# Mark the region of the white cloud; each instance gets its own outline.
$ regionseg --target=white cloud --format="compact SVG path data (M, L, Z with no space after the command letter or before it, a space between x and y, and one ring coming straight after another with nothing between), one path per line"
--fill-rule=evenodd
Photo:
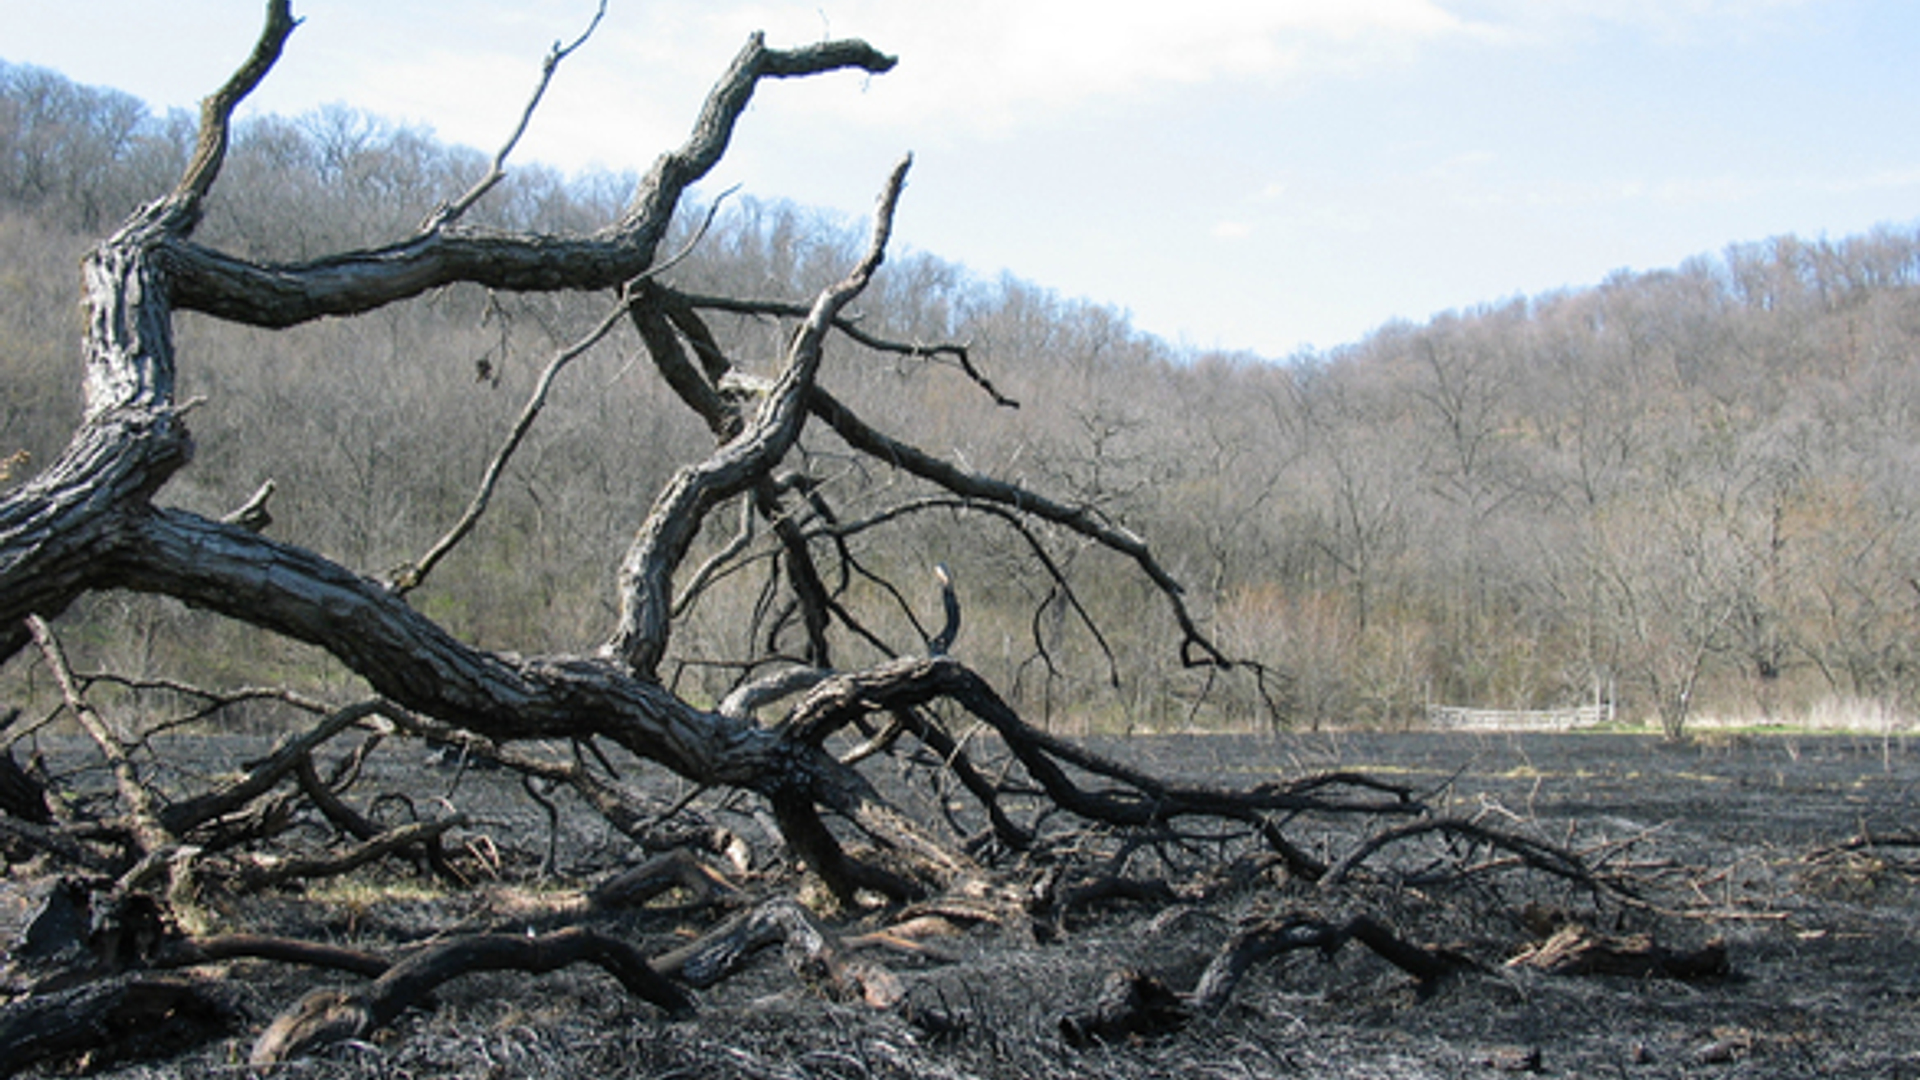
M1014 134L1055 124L1087 107L1148 101L1169 88L1230 81L1265 85L1403 60L1423 43L1475 29L1440 0L1199 0L1119 4L1111 0L654 0L612 4L594 39L563 67L524 153L570 167L587 163L615 130L630 144L658 149L677 141L712 80L753 30L764 30L774 46L856 35L901 58L901 66L864 92L865 81L850 76L768 94L756 107L784 116L799 108L841 122L965 138ZM592 14L593 0L463 0L456 13L446 7L356 0L303 0L295 6L305 21L253 105L266 111L297 112L343 98L396 118L429 124L449 139L491 149L510 129L550 42L576 36ZM183 0L170 28L218 27L221 39L190 69L173 50L144 50L154 34L88 35L79 25L113 26L146 10L131 0L100 0L83 16L26 0L0 0L12 37L42 17L83 79L117 82L167 104L191 104L244 56L260 23L259 0ZM126 60L83 65L111 48L123 49Z
M384 5L362 0L309 0L296 6L305 20L255 102L260 111L298 112L342 98L390 117L428 124L444 139L492 151L511 133L538 79L542 59L555 42L573 42L587 26L595 9L592 0L464 0L458 16L434 17L431 6ZM613 3L590 40L562 64L515 158L577 168L597 163L636 168L685 137L702 97L753 27L724 17L741 6L670 1L640 5Z
M1162 88L1221 80L1279 80L1323 67L1338 67L1400 54L1408 44L1464 30L1465 24L1433 0L1196 0L1183 3L1116 4L1097 0L948 0L938 3L891 0L795 0L737 9L735 13L757 19L775 41L808 40L823 34L860 36L904 59L869 118L889 123L961 120L976 129L997 132L1051 119L1091 101L1146 94Z
M1598 26L1618 27L1658 39L1673 41L1692 39L1705 34L1716 36L1759 32L1767 28L1770 16L1811 5L1819 0L1440 0L1456 17L1473 22L1492 39L1514 42L1535 42L1583 34Z

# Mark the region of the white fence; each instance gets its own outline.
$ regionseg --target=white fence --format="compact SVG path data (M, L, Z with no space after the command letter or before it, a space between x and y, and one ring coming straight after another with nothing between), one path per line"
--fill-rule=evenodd
M1608 723L1615 719L1612 702L1566 708L1542 710L1497 710L1435 705L1427 705L1427 721L1430 729L1454 731L1566 731Z

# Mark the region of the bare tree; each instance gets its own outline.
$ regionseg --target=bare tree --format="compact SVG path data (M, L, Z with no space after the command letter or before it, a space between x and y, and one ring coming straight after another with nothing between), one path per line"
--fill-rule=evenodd
M1128 577L1129 620L1151 602L1173 634L1167 648L1206 682L1241 666L1277 716L1266 668L1232 662L1197 624L1178 582L1110 507L1141 481L1112 445L1130 424L1092 416L1093 449L1072 500L979 472L896 434L821 380L842 349L906 359L980 393L983 408L1013 406L961 345L890 341L848 314L882 266L909 161L886 177L870 231L836 280L808 302L712 295L675 282L670 240L690 189L716 165L762 80L892 68L894 59L857 40L780 50L753 36L713 87L686 142L657 159L610 222L574 235L476 227L468 213L499 187L517 131L466 193L420 212L423 224L377 243L273 262L195 239L227 157L233 110L269 73L296 26L289 0L272 0L253 56L203 106L193 155L172 190L138 210L84 259L83 413L64 452L0 499L0 663L34 648L112 785L90 818L45 798L33 773L0 754L0 841L83 871L110 916L88 942L96 965L72 1000L46 985L0 1013L0 1058L86 1044L86 1012L155 1008L178 1017L218 1012L187 981L150 979L142 969L257 955L371 976L361 990L312 994L273 1023L254 1050L261 1064L374 1030L444 981L475 970L598 964L638 997L675 1012L770 940L830 992L891 1009L904 999L891 974L852 956L812 912L783 895L658 958L594 928L457 936L397 959L306 942L198 933L190 909L203 882L264 890L397 857L459 882L445 843L464 816L390 823L344 798L374 747L397 731L437 737L518 773L528 796L557 820L560 787L643 847L675 851L587 890L584 906L633 904L673 887L708 900L738 891L687 851L694 828L673 825L688 799L662 809L618 774L616 749L706 789L745 793L789 853L847 910L913 901L1012 922L1106 896L1170 901L1176 865L1193 893L1272 872L1326 893L1354 882L1430 887L1512 866L1553 876L1596 896L1629 895L1569 852L1477 822L1433 817L1410 789L1349 773L1306 775L1235 790L1166 781L1034 728L961 658L962 591L948 571L868 541L885 531L964 527L1005 540L1043 585L1036 614L1079 627L1115 672L1130 661L1109 643L1083 581ZM157 499L194 456L173 321L184 311L263 331L375 313L452 285L516 295L585 294L611 298L589 333L554 350L508 429L491 445L477 488L423 552L376 576L272 535L271 484L224 517L192 512ZM439 569L482 525L556 384L579 357L630 329L648 366L712 439L630 515L631 541L608 554L610 627L578 650L527 655L466 641L415 600L446 581ZM151 594L324 651L373 691L345 705L270 686L211 692L143 676L118 685L194 701L180 724L263 699L313 718L236 776L165 785L150 762L152 725L128 735L96 705L60 641L60 615L110 590ZM1246 936L1199 986L1153 1023L1218 1009L1249 964L1290 950L1359 941L1427 985L1458 966L1365 916L1331 920L1289 916ZM1372 580L1405 539L1392 485L1343 467L1322 546L1353 584L1361 631ZM269 861L236 855L281 835L295 806L324 820L341 842ZM889 752L935 779L931 807L885 796L860 766ZM714 325L736 315L789 327L773 362L756 370ZM1358 428L1331 414L1303 419L1339 465ZM1348 827L1302 842L1296 833L1331 818L1420 822L1372 832ZM915 608L909 578L931 568L940 588L938 618ZM1133 1017L1102 1016L1068 1031L1069 1042L1132 1029ZM315 750L354 730L361 744L323 768ZM550 54L526 117L555 71L585 37ZM335 114L324 133L344 146L357 138L354 118ZM736 840L707 829L696 842L731 859ZM192 933L159 944L163 905ZM1118 347L1110 318L1088 318L1088 338ZM344 440L371 456L378 433L341 426ZM727 673L717 688L680 678L690 667ZM726 631L686 643L717 616ZM844 475L885 477L861 488Z
M200 244L193 237L226 159L232 110L269 72L296 24L286 0L274 0L253 57L204 105L193 158L172 191L141 209L86 257L85 415L63 455L0 502L0 657L37 642L52 662L57 642L48 623L88 593L119 589L158 594L324 649L373 687L380 712L445 724L499 747L538 738L614 744L699 784L740 788L764 796L787 842L842 901L986 887L991 878L959 844L900 813L827 745L830 738L877 715L889 740L906 734L932 748L968 787L1004 844L1029 839L925 707L943 699L997 730L1048 798L1084 816L1125 825L1199 813L1258 822L1266 812L1339 804L1340 798L1273 785L1240 794L1185 789L1126 772L1028 728L975 672L945 652L958 628L959 600L947 584L945 630L922 626L898 586L861 563L848 539L914 513L957 512L1021 538L1082 619L1090 619L1047 549L1052 536L1116 553L1158 593L1179 632L1178 653L1188 665L1229 665L1188 613L1179 588L1140 538L1098 511L967 470L889 433L825 391L818 379L831 340L845 336L869 349L945 357L990 395L999 397L960 347L888 344L842 317L881 265L908 162L887 178L866 248L840 281L806 304L701 296L671 287L661 247L685 194L724 153L736 122L762 81L842 70L888 71L894 60L855 40L778 51L754 36L714 87L687 142L657 159L618 218L586 236L541 236L474 229L463 217L498 182L506 151L469 194L427 212L424 225L383 245L272 265ZM379 580L264 532L269 490L223 520L164 505L154 497L192 458L191 402L177 399L173 317L184 310L264 329L369 313L457 282L503 292L604 291L615 298L597 331L557 355L465 515L431 551ZM656 372L714 436L713 453L680 469L657 495L617 563L616 625L593 651L528 657L466 643L407 601L484 510L493 486L560 369L621 322L636 328ZM750 652L729 662L742 677L716 708L677 695L663 676L678 624L718 578L765 574ZM139 826L109 863L127 869L168 865L202 829L290 774L280 765L235 788L179 799L162 811L130 766L121 779ZM854 521L838 514L800 448L804 434L821 428L851 455L913 480L912 498ZM706 324L715 311L793 320L786 352L769 376L738 366ZM524 767L576 785L598 806L618 802L579 764L529 762ZM893 598L892 632L849 606L856 579ZM835 815L885 857L858 860L822 815ZM740 542L719 544L698 567L689 562L703 533L728 534ZM1097 795L1076 783L1068 766L1105 778ZM880 659L864 667L841 667L843 651ZM113 758L117 737L103 727L95 736ZM763 534L771 546L743 554Z

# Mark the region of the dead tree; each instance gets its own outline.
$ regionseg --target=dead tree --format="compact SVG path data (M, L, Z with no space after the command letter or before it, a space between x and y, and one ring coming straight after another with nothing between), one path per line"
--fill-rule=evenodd
M1014 530L1058 595L1090 622L1047 538L1103 549L1131 566L1167 610L1184 664L1230 669L1145 541L1100 511L968 469L916 445L827 391L819 381L833 347L946 357L995 406L1011 404L959 346L891 343L844 314L882 265L909 162L885 179L865 251L812 302L702 296L674 287L664 242L690 188L715 166L763 80L892 68L894 59L857 40L780 51L753 36L712 89L686 142L657 159L616 219L587 235L505 233L469 226L465 214L500 181L517 132L478 184L387 244L296 263L263 264L194 240L226 158L233 110L270 72L296 26L289 0L272 0L253 56L203 106L194 155L174 188L136 212L85 259L84 416L65 451L38 475L0 496L0 662L35 646L113 779L115 812L76 820L8 757L0 755L0 840L86 875L98 892L147 900L161 929L133 953L90 939L87 978L156 995L138 969L245 955L340 968L374 978L366 988L315 995L283 1017L256 1052L263 1061L374 1030L443 981L477 969L544 971L585 960L667 1011L692 1003L673 983L719 978L758 948L783 939L805 977L886 1008L903 1000L899 983L789 900L757 905L688 951L651 961L626 942L580 927L527 938L481 934L398 959L246 935L180 935L207 863L281 832L297 802L352 842L330 855L228 865L213 877L254 890L398 855L459 882L441 840L464 819L383 823L341 798L374 745L395 733L436 738L522 775L534 800L562 785L646 850L700 845L745 867L739 836L722 827L668 827L607 764L608 744L671 771L697 787L749 795L787 847L843 906L909 903L907 917L1017 920L1106 897L1164 903L1177 892L1169 877L1128 876L1138 850L1254 849L1239 879L1272 873L1325 888L1368 875L1387 848L1438 836L1476 842L1588 889L1609 887L1567 852L1465 822L1429 822L1413 791L1357 774L1308 775L1235 790L1168 782L1030 726L962 656L959 593L941 568L943 627L921 628L897 586L857 563L846 538L917 514L965 512ZM419 560L377 579L268 533L270 485L221 519L168 506L156 496L192 459L191 402L177 397L173 317L183 311L268 330L369 313L458 283L500 292L596 292L613 298L597 329L553 358L465 511ZM634 518L635 539L616 559L616 619L601 642L572 653L527 656L465 642L408 601L484 516L495 485L564 367L624 322L633 326L656 373L712 435L713 451L681 468ZM325 650L366 681L374 696L341 707L277 689L232 694L274 697L315 717L258 762L201 790L159 792L66 662L57 621L80 598L110 589L157 594ZM739 683L712 708L687 700L665 676L686 605L723 575L763 573L805 641L798 656L765 650L738 658ZM1225 953L1221 973L1194 995L1128 994L1149 982L1121 980L1112 1018L1075 1021L1072 1038L1172 1028L1222 1002L1247 966L1285 950L1360 940L1427 983L1447 966L1361 917L1261 927ZM845 520L808 464L803 441L829 433L840 447L915 484L899 505ZM605 912L681 885L701 903L734 891L685 859L656 863L588 892L579 910ZM736 363L707 324L717 312L787 319L793 332L771 378ZM938 821L915 817L882 795L859 766L890 752L943 778ZM844 581L859 575L898 600L914 638L890 641L849 605ZM1328 817L1407 822L1339 853L1294 833ZM693 565L699 537L737 510L737 538ZM314 752L348 730L365 731L363 745L323 771ZM3 1011L9 1030L36 1031L28 1000ZM885 661L842 668L849 639ZM1099 841L1056 827L1062 817L1099 826ZM976 741L951 726L957 715L988 735ZM550 55L545 80L584 38ZM530 744L572 746L570 761ZM746 556L760 536L773 557Z
M821 552L832 513L791 452L814 426L944 494L925 505L968 506L1063 531L1128 559L1161 594L1183 638L1176 644L1188 664L1226 665L1143 540L1099 512L964 469L897 436L827 393L817 380L833 340L908 351L853 328L842 313L880 267L908 166L904 160L883 185L867 249L842 280L805 305L693 296L670 286L662 243L687 192L724 154L736 122L763 81L850 69L885 73L895 61L858 40L779 51L752 37L711 92L686 143L658 158L619 217L588 236L507 235L465 226L464 213L498 181L506 152L467 195L432 212L413 235L299 264L263 264L195 242L195 230L225 161L233 109L270 71L297 24L287 1L272 2L253 56L203 107L196 149L181 180L99 244L85 260L85 416L63 455L0 501L0 659L36 641L53 655L49 623L85 594L114 588L159 594L325 649L365 679L380 697L371 709L441 721L497 747L546 738L615 744L699 784L744 789L765 798L787 842L843 901L865 890L895 899L985 884L989 876L956 841L899 812L826 746L830 736L870 718L939 754L991 817L1000 841L1018 847L1030 838L1001 811L998 793L926 709L949 700L994 726L1049 798L1085 818L1134 825L1208 813L1262 826L1269 814L1321 806L1405 812L1404 800L1275 787L1242 793L1179 790L1103 763L1026 727L976 674L947 652L959 610L948 592L948 628L914 643L882 643L827 587ZM659 374L714 435L713 453L680 469L642 514L633 544L618 556L617 621L599 647L573 654L526 656L474 647L410 605L407 598L485 508L488 486L441 546L383 581L264 533L266 490L223 520L168 507L154 496L192 457L191 402L177 399L173 317L183 310L266 329L365 313L459 282L499 291L600 291L616 298L602 331L623 319L635 325ZM798 608L809 642L804 664L746 658L749 678L718 708L700 708L670 691L660 674L674 637L676 605L705 580L686 566L697 535L718 511L740 502L781 548L772 566ZM215 811L230 812L303 767L290 759L248 785L155 807L130 768L117 767L129 815L124 868L180 866L171 856ZM753 379L717 346L703 319L713 310L794 316L791 342L773 379ZM842 632L879 645L897 660L864 670L835 669L833 636ZM823 814L845 821L880 858L856 858ZM957 347L946 347L987 394L1004 401ZM758 714L799 693L787 716L767 723ZM1100 791L1083 790L1067 767L1098 777ZM488 473L489 486L515 443L510 440ZM514 435L538 416L536 397Z

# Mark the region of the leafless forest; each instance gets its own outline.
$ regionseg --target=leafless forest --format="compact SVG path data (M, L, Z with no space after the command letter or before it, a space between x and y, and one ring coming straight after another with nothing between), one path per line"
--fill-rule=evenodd
M870 356L834 367L825 378L848 403L912 416L916 443L1108 514L1151 541L1227 654L1259 660L1276 676L1262 689L1188 670L1165 647L1169 625L1110 613L1151 608L1119 567L1079 542L927 517L850 539L886 569L948 564L967 590L967 659L1034 715L1071 729L1401 725L1429 701L1513 709L1580 703L1610 684L1630 716L1681 725L1691 713L1778 716L1831 696L1906 705L1917 687L1915 410L1920 407L1920 238L1904 225L1849 239L1754 239L1669 270L1384 328L1356 345L1268 364L1250 356L1190 355L1132 330L1121 311L1058 297L1017 279L982 280L930 253L895 253L858 304L862 327L894 341L970 343L972 361L1017 408L994 405L939 357ZM271 478L274 516L312 547L374 576L417 558L459 515L547 361L599 318L599 300L453 288L367 318L269 333L183 318L183 397L199 397L196 461L168 493L184 505L225 513ZM415 602L475 641L532 651L579 646L612 619L602 557L632 534L632 493L653 491L707 435L633 359L632 340L564 370L481 526ZM51 461L78 416L76 261L86 246L180 170L191 144L191 118L151 116L136 100L28 68L0 68L0 452ZM295 261L404 232L485 170L486 157L356 113L329 111L242 126L201 235L248 257ZM686 292L801 300L836 278L860 243L860 223L824 218L761 192L732 198L671 277ZM339 673L224 622L167 606L113 597L90 601L74 647L129 675L229 676L274 664L290 678L325 686ZM474 213L503 228L586 228L618 207L633 179L517 169ZM736 673L703 665L758 598L714 595L676 646L674 679L718 699ZM818 470L856 516L904 478L848 464L821 444ZM766 316L720 316L711 325L728 349L773 356L790 327ZM1032 568L1041 548L1075 580L1072 596ZM684 241L706 208L693 205L675 226Z
M1920 234L1773 239L1674 269L1397 326L1323 356L1189 355L1018 279L982 281L934 254L889 250L909 161L875 181L871 221L836 221L754 195L702 195L752 96L894 59L858 40L770 47L756 36L719 75L689 136L643 176L558 176L344 110L232 124L238 102L299 42L287 0L270 0L256 52L189 118L40 71L0 66L0 901L33 907L6 969L0 1071L240 1044L256 1068L318 1056L350 1074L438 989L597 966L625 992L602 1026L643 1033L624 1074L894 1075L965 1062L980 1075L1159 1074L1113 1047L1184 1046L1237 1032L1230 1003L1296 954L1364 955L1365 983L1321 1001L1340 1024L1382 992L1422 1000L1463 983L1554 1026L1531 1002L1537 977L1625 979L1705 995L1744 976L1797 970L1789 942L1853 941L1887 931L1876 903L1849 893L1846 919L1816 907L1814 893L1849 891L1903 897L1915 875L1908 748L1891 734L1688 780L1816 795L1824 815L1805 830L1663 840L1660 815L1463 781L1473 764L1357 770L1298 749L1301 732L1405 729L1429 702L1553 707L1607 694L1680 744L1691 717L1795 715L1821 701L1905 709L1920 606L1910 475L1920 376ZM740 1003L782 943L791 979L868 1055L904 1039L906 1064L836 1058L821 1013L672 1058L670 1044L769 1014ZM975 982L1046 1012L1046 1050L1030 1030L894 966L966 970L948 937L994 946ZM1266 740L1212 763L1083 736L1200 731ZM1798 1040L1744 1029L1719 1061L1838 1061L1830 1027ZM227 964L338 973L349 987L222 982ZM1595 1020L1614 1065L1700 1063L1624 1044ZM1543 1033L1477 1064L1538 1072ZM1046 946L1078 942L1074 987L1052 987ZM1906 1063L1895 1019L1875 1061Z

